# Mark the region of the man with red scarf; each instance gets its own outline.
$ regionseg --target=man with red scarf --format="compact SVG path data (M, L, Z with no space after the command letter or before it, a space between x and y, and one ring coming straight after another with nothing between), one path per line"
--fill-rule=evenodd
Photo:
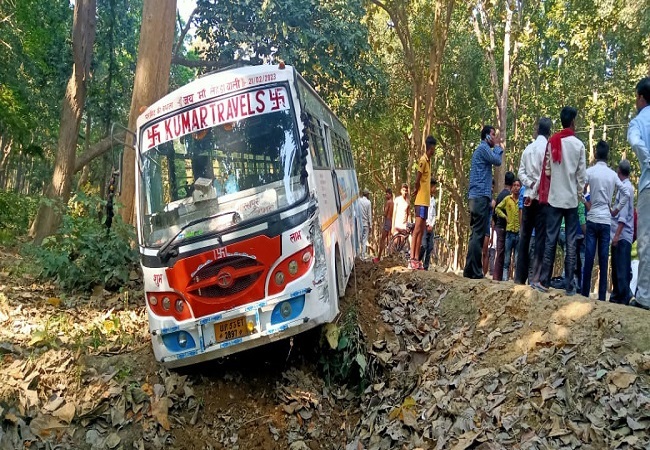
M548 291L548 287L539 282L548 280L552 274L556 248L562 221L564 218L566 231L565 274L565 287L567 295L575 295L576 289L573 276L576 264L576 233L578 225L577 207L583 196L586 178L586 164L584 144L575 135L575 121L577 114L577 109L565 105L560 114L563 130L553 135L549 140L545 162L545 174L551 178L548 187L548 212L546 216L546 239L541 274L531 283L532 287L543 292ZM540 197L545 196L546 192L540 192ZM546 187L542 182L541 190Z

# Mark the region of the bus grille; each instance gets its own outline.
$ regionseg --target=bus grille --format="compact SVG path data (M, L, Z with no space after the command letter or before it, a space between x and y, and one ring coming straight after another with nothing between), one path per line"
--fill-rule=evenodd
M188 292L199 297L210 298L222 298L237 294L245 290L251 286L257 281L264 271L264 266L254 259L243 256L231 256L217 261L207 266L202 268L194 275L188 288ZM232 278L230 284L227 286L220 285L220 281L221 275L226 271Z

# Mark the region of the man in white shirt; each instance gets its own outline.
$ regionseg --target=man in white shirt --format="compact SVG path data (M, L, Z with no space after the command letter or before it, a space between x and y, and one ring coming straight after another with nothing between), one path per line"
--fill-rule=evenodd
M522 155L518 173L518 177L525 188L524 195L524 203L522 215L522 219L514 280L516 284L525 284L528 277L531 262L529 258L529 248L533 230L535 230L536 236L545 236L545 217L542 213L538 198L538 190L540 178L543 168L544 157L551 132L552 125L551 118L544 117L539 120L536 140L527 146ZM533 273L540 270L543 258L545 238L541 238L536 245L532 261Z
M625 160L621 160L618 167L617 174L629 192L630 200L624 207L621 207L619 214L612 218L610 234L612 239L611 248L612 272L612 290L609 302L624 304L628 304L632 297L632 293L630 288L632 271L631 268L631 252L634 234L634 189L629 179L631 168L629 161ZM621 202L623 196L624 190L620 189L617 194L617 201Z
M395 198L393 212L393 234L400 232L406 233L407 229L407 224L409 216L410 202L408 187L409 184L403 183L401 189L401 195Z
M549 287L539 283L550 279L553 268L556 248L562 222L564 218L566 234L565 271L565 283L566 295L575 295L577 290L573 276L576 264L576 237L578 222L577 210L579 199L583 196L586 174L585 148L583 143L575 136L575 121L577 114L577 109L567 106L562 109L560 116L563 130L553 135L549 140L546 157L545 174L550 176L550 184L546 217L546 240L542 268L538 278L531 282L532 287L543 292L547 292Z
M372 229L372 206L369 197L370 193L368 189L363 189L363 196L359 199L359 203L361 214L361 223L362 227L361 242L362 242L361 255L362 260L366 260L366 248L368 244L369 237Z
M434 242L434 227L437 213L436 208L436 202L435 197L437 193L437 180L434 178L430 178L430 203L426 223L425 232L420 250L419 260L423 262L423 266L424 270L428 270L430 264L430 260Z
M638 184L637 211L637 246L639 261L636 295L636 299L630 301L630 305L650 309L650 77L645 77L636 84L636 106L638 113L636 117L630 121L627 137L629 143L639 162L641 171Z
M630 200L630 192L614 171L607 166L607 162L609 155L609 145L601 139L596 145L596 164L586 170L586 183L589 187L590 201L586 203L587 214L586 219L585 250L585 262L582 280L581 295L589 297L591 286L591 276L596 252L598 248L599 270L598 300L606 301L610 236L610 228L612 215L617 215ZM610 205L615 187L622 193L620 203L610 210Z

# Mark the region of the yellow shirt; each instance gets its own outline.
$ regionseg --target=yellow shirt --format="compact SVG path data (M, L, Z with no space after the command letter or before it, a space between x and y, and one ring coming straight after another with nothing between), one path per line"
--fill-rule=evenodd
M501 202L496 208L496 214L501 218L506 220L506 230L511 232L518 233L520 228L519 215L519 209L517 200L513 199L512 194L503 199Z
M415 201L414 205L421 206L430 206L430 187L431 171L431 167L430 160L425 153L420 159L418 165L418 170L421 174L419 187Z

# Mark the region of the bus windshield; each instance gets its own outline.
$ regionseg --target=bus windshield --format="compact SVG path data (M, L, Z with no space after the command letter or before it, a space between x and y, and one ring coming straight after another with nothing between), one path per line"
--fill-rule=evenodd
M300 178L299 140L294 113L287 102L283 107L221 123L210 124L202 129L190 128L187 133L180 132L165 141L141 152L140 190L141 226L145 246L159 247L171 239L178 241L220 231L299 202L306 194L306 189ZM173 117L165 119L174 126L175 122ZM157 124L153 124L144 130L144 134Z

